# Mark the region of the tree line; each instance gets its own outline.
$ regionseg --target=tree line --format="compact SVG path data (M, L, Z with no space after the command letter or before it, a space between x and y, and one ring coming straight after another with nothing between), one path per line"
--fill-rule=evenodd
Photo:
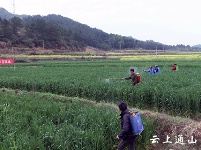
M119 49L140 49L153 50L157 48L161 50L178 49L183 49L190 50L191 48L188 44L187 46L183 45L167 45L153 41L154 40L143 41L135 39L131 37L123 36L115 34L110 34L106 33L101 30L94 28L89 27L88 25L82 24L71 19L58 15L53 15L43 16L38 15L34 16L27 16L21 19L16 16L8 20L0 18L0 41L6 42L8 45L18 47L27 47L31 48L36 47L42 47L43 41L45 48L66 50L73 51L82 51L85 46L91 46L100 49L104 50Z

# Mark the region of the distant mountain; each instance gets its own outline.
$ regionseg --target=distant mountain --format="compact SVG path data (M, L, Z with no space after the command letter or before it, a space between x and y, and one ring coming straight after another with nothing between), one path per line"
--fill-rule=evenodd
M5 9L1 7L0 8L0 18L9 20L10 19L14 17L15 16L21 18L21 19L28 16L29 15L15 15L9 12Z
M60 49L66 51L82 51L87 46L89 46L104 50L119 49L143 49L152 50L156 49L156 44L158 49L162 49L166 50L171 49L178 49L176 48L187 50L191 48L189 46L181 45L171 46L173 45L165 45L161 43L156 42L152 40L144 41L138 40L132 37L128 37L115 34L109 34L99 29L93 28L89 26L75 21L69 18L54 14L45 16L35 15L37 16L19 15L15 15L9 12L3 8L0 8L0 41L4 42L11 46L18 47L30 47L30 48L43 46L42 40L45 48L56 49Z
M45 44L45 48L58 49L73 51L82 50L87 46L91 46L96 48L105 50L114 49L122 49L135 48L138 46L142 45L143 42L135 39L131 37L121 36L122 35L109 34L98 29L89 27L88 25L82 24L73 20L69 18L58 15L54 15L42 16L38 15L34 16L24 16L14 15L10 13L4 9L0 9L0 41L3 41L7 43L11 43L11 45L17 47L17 46L36 47L41 46L43 40Z
M11 13L10 13L5 9L0 7L0 17L3 19L9 19L13 17L15 16Z
M201 48L201 44L198 44L191 47L197 48Z

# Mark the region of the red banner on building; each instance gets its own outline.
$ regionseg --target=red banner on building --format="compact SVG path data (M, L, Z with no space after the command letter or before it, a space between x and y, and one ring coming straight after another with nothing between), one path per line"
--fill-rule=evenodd
M10 58L0 58L0 65L5 65L14 64L14 59Z

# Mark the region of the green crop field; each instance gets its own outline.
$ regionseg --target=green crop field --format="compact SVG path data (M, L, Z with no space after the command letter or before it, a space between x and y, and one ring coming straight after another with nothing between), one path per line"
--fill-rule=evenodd
M102 105L91 104L80 100L78 98L73 100L49 94L41 93L30 93L16 90L14 91L4 89L0 91L0 150L17 149L23 150L28 149L39 149L76 150L92 150L96 149L101 150L107 150L115 148L119 142L114 137L119 133L120 129L119 119L117 110L113 108ZM137 149L143 150L147 148L150 139L154 133L154 127L153 122L143 119L146 128L142 134L142 138L137 139Z
M116 57L117 60L73 61L47 61L24 63L15 63L15 71L12 66L0 66L0 88L10 88L19 91L24 90L32 92L50 93L70 97L79 97L88 99L97 102L107 102L116 104L122 101L128 102L129 106L164 113L175 116L189 117L193 119L201 119L201 63L200 54L189 55L146 56L124 57ZM0 145L3 149L16 148L23 149L28 146L31 149L44 149L50 147L54 149L70 149L71 146L70 142L74 143L74 149L92 149L95 147L100 147L97 149L109 149L118 143L113 139L114 135L120 131L119 125L118 114L115 110L99 107L90 107L80 104L79 102L70 104L58 103L51 101L44 101L45 97L31 96L28 94L21 95L15 94L6 94L3 92L0 96L0 106L1 119L0 126L1 128ZM145 144L137 144L145 150L154 131L153 123L145 119L146 129L140 142ZM142 83L132 86L130 81L120 80L123 77L129 77L129 68L133 68L141 75ZM152 76L142 71L147 68L157 64L160 68L162 73ZM175 72L170 69L176 62L180 69ZM86 129L91 122L91 130ZM78 116L78 119L73 120L73 116ZM108 137L105 135L105 131L109 133ZM97 129L97 125L100 125L100 129ZM87 116L89 115L92 120ZM106 125L111 124L111 126Z
M200 59L188 60L167 60L167 58L164 60L160 59L156 60L152 58L152 60L145 61L143 60L123 61L119 60L113 61L72 61L50 62L27 63L21 64L16 64L16 69L6 67L0 68L0 87L3 87L17 89L21 89L30 91L49 92L68 96L88 98L97 101L104 101L117 103L122 100L126 101L132 106L142 109L147 109L161 112L165 112L172 115L177 115L189 117L196 117L200 116L201 108L201 97L200 99L201 91L201 72ZM142 83L136 86L131 86L130 81L117 80L113 80L109 78L119 78L129 76L129 67L134 67L136 72L141 73ZM141 70L146 69L151 65L154 65L158 64L161 69L161 73L155 76L151 76ZM170 69L174 63L178 64L180 68L179 72L174 72Z

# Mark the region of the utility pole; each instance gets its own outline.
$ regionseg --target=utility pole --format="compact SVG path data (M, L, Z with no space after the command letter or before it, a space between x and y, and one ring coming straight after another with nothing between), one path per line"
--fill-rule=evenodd
M42 44L44 50L44 40L39 40L37 41L42 41Z
M121 41L118 42L119 46L120 51L122 48L122 46L123 42L121 38Z
M156 57L157 55L157 48L158 50L157 45L158 43L156 43Z
M44 39L43 41L43 50L44 48Z
M44 48L44 40L42 40L43 44L43 50Z

